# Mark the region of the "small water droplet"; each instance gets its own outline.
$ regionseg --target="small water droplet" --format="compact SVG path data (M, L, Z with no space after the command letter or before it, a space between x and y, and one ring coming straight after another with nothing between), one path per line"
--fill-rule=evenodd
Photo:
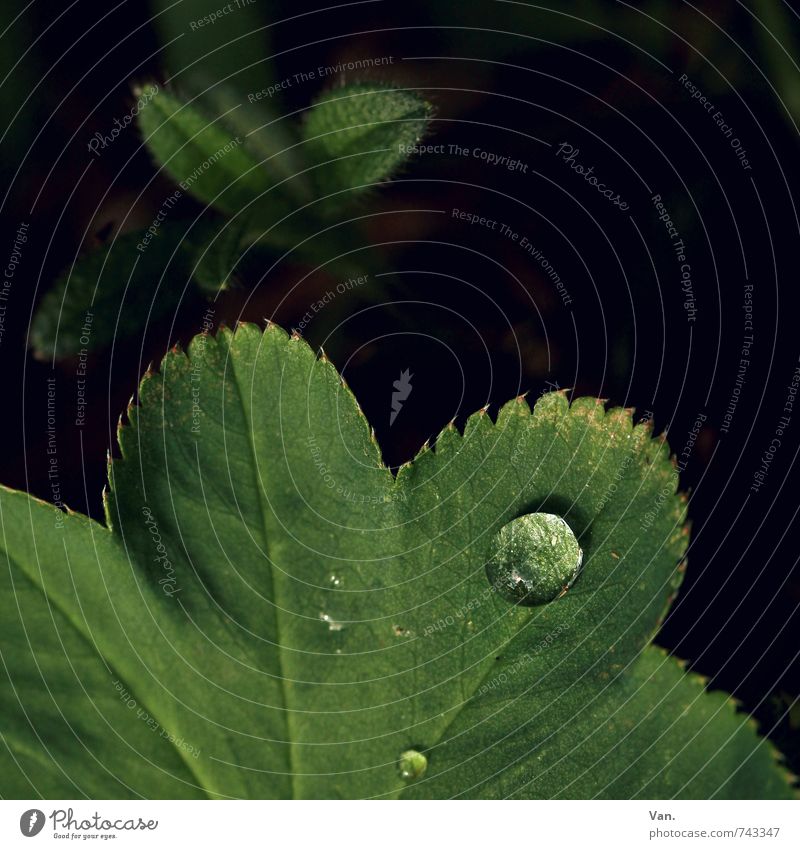
M405 751L401 754L398 762L398 766L401 777L407 781L414 781L423 777L426 771L428 762L427 757L422 753L414 749L410 749Z
M342 623L336 621L330 617L327 613L321 612L318 617L324 622L328 624L328 631L341 631L343 627Z
M562 595L574 582L580 571L583 555L576 538L570 527L561 517L546 513L532 513L521 516L502 527L495 539L495 552L486 566L488 577L495 589L507 600L515 604L533 605L544 604Z

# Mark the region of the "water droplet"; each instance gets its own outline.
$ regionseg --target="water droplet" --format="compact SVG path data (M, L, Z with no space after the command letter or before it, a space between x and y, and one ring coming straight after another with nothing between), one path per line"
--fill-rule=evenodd
M343 627L342 623L336 621L330 617L327 613L322 612L318 615L320 619L328 624L328 631L341 631Z
M576 538L569 526L561 517L546 513L532 513L521 516L502 527L495 539L495 552L486 566L490 582L501 595L512 603L528 605L544 604L564 593L574 582L580 571L583 555Z
M402 778L407 781L414 781L423 777L426 771L428 762L426 755L414 749L410 749L403 752L400 756L398 763L398 767Z
M342 584L342 580L340 576L332 574L329 579L330 585L335 588L339 588Z

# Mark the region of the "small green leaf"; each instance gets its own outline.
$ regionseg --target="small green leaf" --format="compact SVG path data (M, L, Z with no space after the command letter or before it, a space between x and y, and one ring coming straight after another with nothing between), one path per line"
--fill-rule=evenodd
M173 350L145 380L120 436L121 459L111 463L106 525L0 488L0 736L0 795L19 799L42 793L55 798L126 796L472 798L792 798L792 791L768 744L723 695L711 692L650 643L680 581L686 514L667 447L626 411L558 393L543 396L531 410L521 398L502 407L495 424L484 412L469 418L463 435L452 427L393 478L355 400L330 363L272 325L264 332L245 326L195 338L186 354ZM486 576L502 527L530 513L563 518L583 554L583 565L570 590L535 606L508 603ZM561 525L551 549L564 549L571 569L576 551ZM537 523L532 566L548 550Z
M76 356L83 351L89 353L108 347L114 339L125 339L140 333L145 325L162 317L178 304L188 273L187 257L181 247L186 233L186 224L167 221L152 230L123 234L103 248L80 257L43 297L37 308L31 325L30 344L39 358L60 358Z
M215 222L203 228L206 235L193 250L190 259L192 277L200 289L207 295L214 295L228 288L236 275L236 270L242 255L244 234L248 226L248 217L243 215L224 222Z
M263 202L274 183L266 163L255 152L245 132L224 113L214 115L206 114L196 100L185 101L173 92L148 84L139 95L146 104L139 110L138 121L143 137L157 162L178 184L181 190L227 214L235 215L253 202ZM234 111L239 107L233 104L228 111Z
M318 166L314 172L319 191L325 195L343 192L344 196L335 199L338 204L388 178L411 155L407 148L419 142L426 130L432 114L432 106L415 93L376 83L359 83L326 91L309 110L303 128L308 152Z

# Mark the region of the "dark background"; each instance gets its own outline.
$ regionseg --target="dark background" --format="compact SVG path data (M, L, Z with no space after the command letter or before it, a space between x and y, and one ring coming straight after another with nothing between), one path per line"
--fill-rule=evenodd
M382 79L421 90L437 109L428 142L478 147L527 162L527 173L513 173L475 159L433 154L412 158L395 180L368 200L366 223L349 225L362 246L357 263L372 272L368 284L338 299L303 331L340 368L375 428L388 465L403 463L454 417L460 422L488 402L491 411L518 394L566 386L654 416L656 431L667 431L673 451L680 454L699 415L707 416L681 481L691 497L692 540L685 582L657 641L744 703L800 771L797 712L800 582L796 545L798 406L759 493L748 490L773 435L800 352L794 305L798 276L798 94L797 17L787 4L581 2L532 8L513 3L368 2L314 12L304 4L257 0L247 11L272 27L253 34L238 50L213 57L214 72L247 56L275 57L232 81L244 91L316 66L369 57L394 56L390 66L344 79ZM84 0L69 5L36 0L21 17L5 5L2 41L2 220L0 240L5 265L19 222L29 222L29 236L10 292L0 353L3 404L0 482L51 499L46 472L45 381L54 374L69 398L77 364L39 362L26 349L31 309L79 252L98 247L119 229L145 227L174 187L160 175L141 192L156 171L133 126L94 162L86 142L132 108L131 82L177 75L187 84L209 64L182 70L180 54L163 50L165 22L150 17L167 5L124 2L101 9ZM90 405L86 428L76 429L68 410L60 410L57 432L65 503L102 519L100 495L117 422L147 364L200 331L205 302L193 295L141 340L93 356L89 366ZM243 264L238 285L216 304L215 323L271 318L285 327L296 326L311 303L341 279L287 257L274 268L264 259ZM519 246L493 232L452 219L453 207L503 221L541 249L570 292L566 307L546 274ZM686 244L697 316L689 323L671 244L650 199L659 192ZM755 342L729 433L719 432L735 385L744 331L745 283L753 284ZM567 141L631 206L626 213L610 205L554 154ZM752 170L744 170L720 128L678 81L684 72L713 101L746 149ZM304 109L334 78L293 86L269 104L284 114ZM391 385L403 368L413 372L413 394L389 429ZM769 21L774 38L755 21L750 9Z

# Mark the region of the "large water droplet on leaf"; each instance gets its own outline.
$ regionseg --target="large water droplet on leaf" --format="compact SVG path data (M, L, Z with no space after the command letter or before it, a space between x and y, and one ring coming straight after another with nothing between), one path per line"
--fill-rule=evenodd
M486 568L490 582L501 595L513 604L535 605L547 603L565 592L577 578L582 562L582 552L570 527L561 517L546 513L532 513L521 516L502 527L494 539L495 550Z
M398 767L402 778L408 781L413 781L420 778L424 775L427 768L427 757L422 753L414 749L410 749L403 752L400 756L398 763Z

